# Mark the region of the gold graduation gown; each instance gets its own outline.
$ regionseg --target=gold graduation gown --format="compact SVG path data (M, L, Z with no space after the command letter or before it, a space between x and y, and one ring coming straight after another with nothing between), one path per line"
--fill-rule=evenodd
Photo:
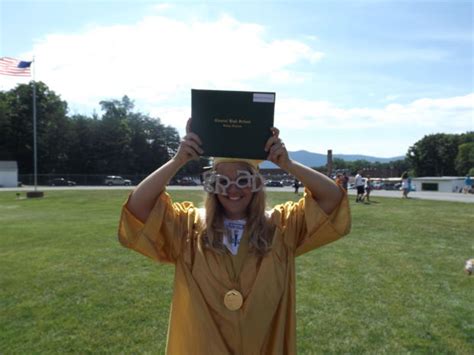
M307 189L304 197L297 202L288 202L274 207L270 212L271 219L276 227L271 251L263 257L259 257L248 251L248 235L243 237L237 256L233 256L229 253L221 255L199 246L198 232L201 219L198 209L190 202L174 203L165 191L160 195L146 222L142 224L124 205L119 226L119 240L125 246L135 250L157 261L175 264L174 290L170 314L167 344L167 354L296 354L295 281L295 257L338 239L350 231L351 217L346 193L338 208L329 216L325 215ZM243 303L240 309L232 311L226 308L223 297L232 289L238 290L243 295ZM240 270L237 276L231 269L237 264Z

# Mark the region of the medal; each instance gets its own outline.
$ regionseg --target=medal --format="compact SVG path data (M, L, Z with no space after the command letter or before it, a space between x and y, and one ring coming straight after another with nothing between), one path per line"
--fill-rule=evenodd
M234 311L240 309L243 303L243 299L242 294L238 291L234 289L232 289L225 294L224 299L224 304L229 311Z

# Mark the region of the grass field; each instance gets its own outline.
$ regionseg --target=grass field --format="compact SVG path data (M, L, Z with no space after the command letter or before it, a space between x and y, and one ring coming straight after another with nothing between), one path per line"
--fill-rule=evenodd
M474 278L463 273L464 261L474 255L473 204L379 198L370 205L352 203L353 229L347 238L303 256L297 261L297 332L299 353L443 353L474 354ZM14 192L0 192L0 354L57 353L164 353L172 288L173 270L172 266L158 265L134 252L121 247L117 241L116 231L121 205L129 192L123 190L81 191L49 191L43 199L17 199ZM199 204L204 196L198 191L171 191L174 200L190 200ZM275 192L269 194L269 204L297 198L293 193Z

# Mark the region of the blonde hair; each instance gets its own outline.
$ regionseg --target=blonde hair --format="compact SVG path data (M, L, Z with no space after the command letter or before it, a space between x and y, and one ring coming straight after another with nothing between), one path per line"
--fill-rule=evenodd
M265 255L271 248L274 229L275 228L265 213L266 201L266 195L263 187L260 191L254 192L251 200L247 208L247 217L245 229L249 236L249 243L250 251L260 255ZM203 230L201 234L201 239L203 246L218 253L223 253L227 250L222 240L226 234L224 226L224 210L215 193L208 193L205 200L205 205L206 215ZM259 174L257 170L249 164L245 163L249 171L253 174Z

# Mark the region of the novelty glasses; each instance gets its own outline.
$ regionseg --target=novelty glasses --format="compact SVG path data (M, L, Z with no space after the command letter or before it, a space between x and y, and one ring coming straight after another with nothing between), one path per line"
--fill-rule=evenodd
M251 188L252 193L261 190L264 182L262 177L258 174L251 174L250 172L243 170L237 170L238 177L234 180L230 180L227 176L219 174L214 171L205 172L203 175L203 182L204 190L209 193L214 193L218 194L227 195L227 190L231 185L235 185L238 189Z

